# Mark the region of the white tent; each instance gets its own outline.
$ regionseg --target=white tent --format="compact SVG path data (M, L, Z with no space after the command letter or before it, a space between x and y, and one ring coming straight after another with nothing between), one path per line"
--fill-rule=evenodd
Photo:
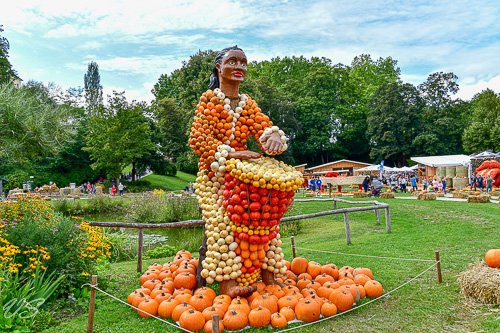
M411 157L411 160L424 165L432 167L460 166L465 166L470 163L471 157L466 155L447 155L443 156L437 156L415 157Z
M356 172L361 171L379 171L380 169L380 165L373 165L359 169L356 169ZM393 168L388 167L384 166L383 169L384 172L389 171L393 171Z

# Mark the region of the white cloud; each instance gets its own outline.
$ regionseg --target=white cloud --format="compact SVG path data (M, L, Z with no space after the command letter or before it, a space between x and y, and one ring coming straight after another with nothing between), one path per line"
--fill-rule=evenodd
M453 98L459 98L463 100L470 100L475 94L479 93L488 88L498 93L500 92L500 74L488 80L480 80L475 83L473 78L467 78L458 82L460 87L459 92Z
M141 74L151 76L158 77L162 74L169 73L179 66L182 60L173 56L151 55L137 57L119 57L104 59L94 58L93 61L97 62L100 71L109 72L118 72L123 75L134 75ZM86 71L88 65L88 61L83 61L79 63L69 63L64 66L68 68L80 71Z
M130 104L134 100L147 102L149 105L153 99L154 101L154 95L150 92L153 87L154 83L146 82L141 88L137 89L126 89L122 87L118 86L103 86L103 93L105 101L107 101L107 96L113 96L113 91L120 92L125 91L125 96Z
M104 45L103 43L96 41L87 41L79 46L78 48L82 50L97 50L103 47Z

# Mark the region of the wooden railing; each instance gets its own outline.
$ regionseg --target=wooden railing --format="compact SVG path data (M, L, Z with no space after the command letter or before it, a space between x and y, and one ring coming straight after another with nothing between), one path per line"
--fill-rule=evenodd
M293 202L310 202L333 201L333 210L324 211L322 212L285 217L281 219L282 223L318 217L322 216L333 215L337 218L339 214L343 214L345 227L347 245L351 244L351 234L348 213L375 210L377 224L381 224L380 213L381 208L385 210L386 230L387 234L391 232L391 225L389 204L383 203L376 201L351 201L335 198L329 198L327 199L298 199ZM138 229L138 253L137 272L142 272L142 264L144 229L164 229L196 226L205 224L204 220L189 220L178 222L153 224L141 223L109 222L86 221L91 226L123 228L134 228ZM338 207L338 203L371 205L372 206L342 208Z

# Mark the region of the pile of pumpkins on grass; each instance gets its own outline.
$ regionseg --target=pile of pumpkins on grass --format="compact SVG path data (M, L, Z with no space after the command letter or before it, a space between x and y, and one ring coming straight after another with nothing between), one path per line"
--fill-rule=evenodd
M355 268L348 266L339 268L334 264L321 264L298 257L290 263L286 261L287 271L277 281L284 283L285 287L274 284L266 286L263 282L256 282L257 291L247 297L239 297L232 299L226 295L217 295L215 291L208 287L195 288L198 259L192 257L188 251L179 251L173 261L162 265L152 264L139 280L141 287L133 291L128 297L128 303L145 312L135 310L142 317L160 316L178 323L181 328L195 332L201 331L212 332L212 316L218 314L220 319L219 327L221 332L225 330L234 331L250 327L258 328L262 327L285 328L289 323L302 322L314 322L323 317L330 317L349 310L364 297L375 298L381 296L383 291L382 285L373 279L372 270L363 267Z

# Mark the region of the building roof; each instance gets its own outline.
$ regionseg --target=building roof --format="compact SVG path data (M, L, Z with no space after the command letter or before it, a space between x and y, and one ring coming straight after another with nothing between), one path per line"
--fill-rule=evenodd
M373 165L369 163L355 161L344 159L336 161L332 162L331 162L316 166L306 169L307 170L311 170L323 167L330 165L331 165L342 162L348 162L353 163L360 164L368 166Z
M435 156L415 157L411 157L411 161L412 160L418 163L433 167L437 167L454 166L468 165L471 159L469 156L461 154L462 155L453 155Z

